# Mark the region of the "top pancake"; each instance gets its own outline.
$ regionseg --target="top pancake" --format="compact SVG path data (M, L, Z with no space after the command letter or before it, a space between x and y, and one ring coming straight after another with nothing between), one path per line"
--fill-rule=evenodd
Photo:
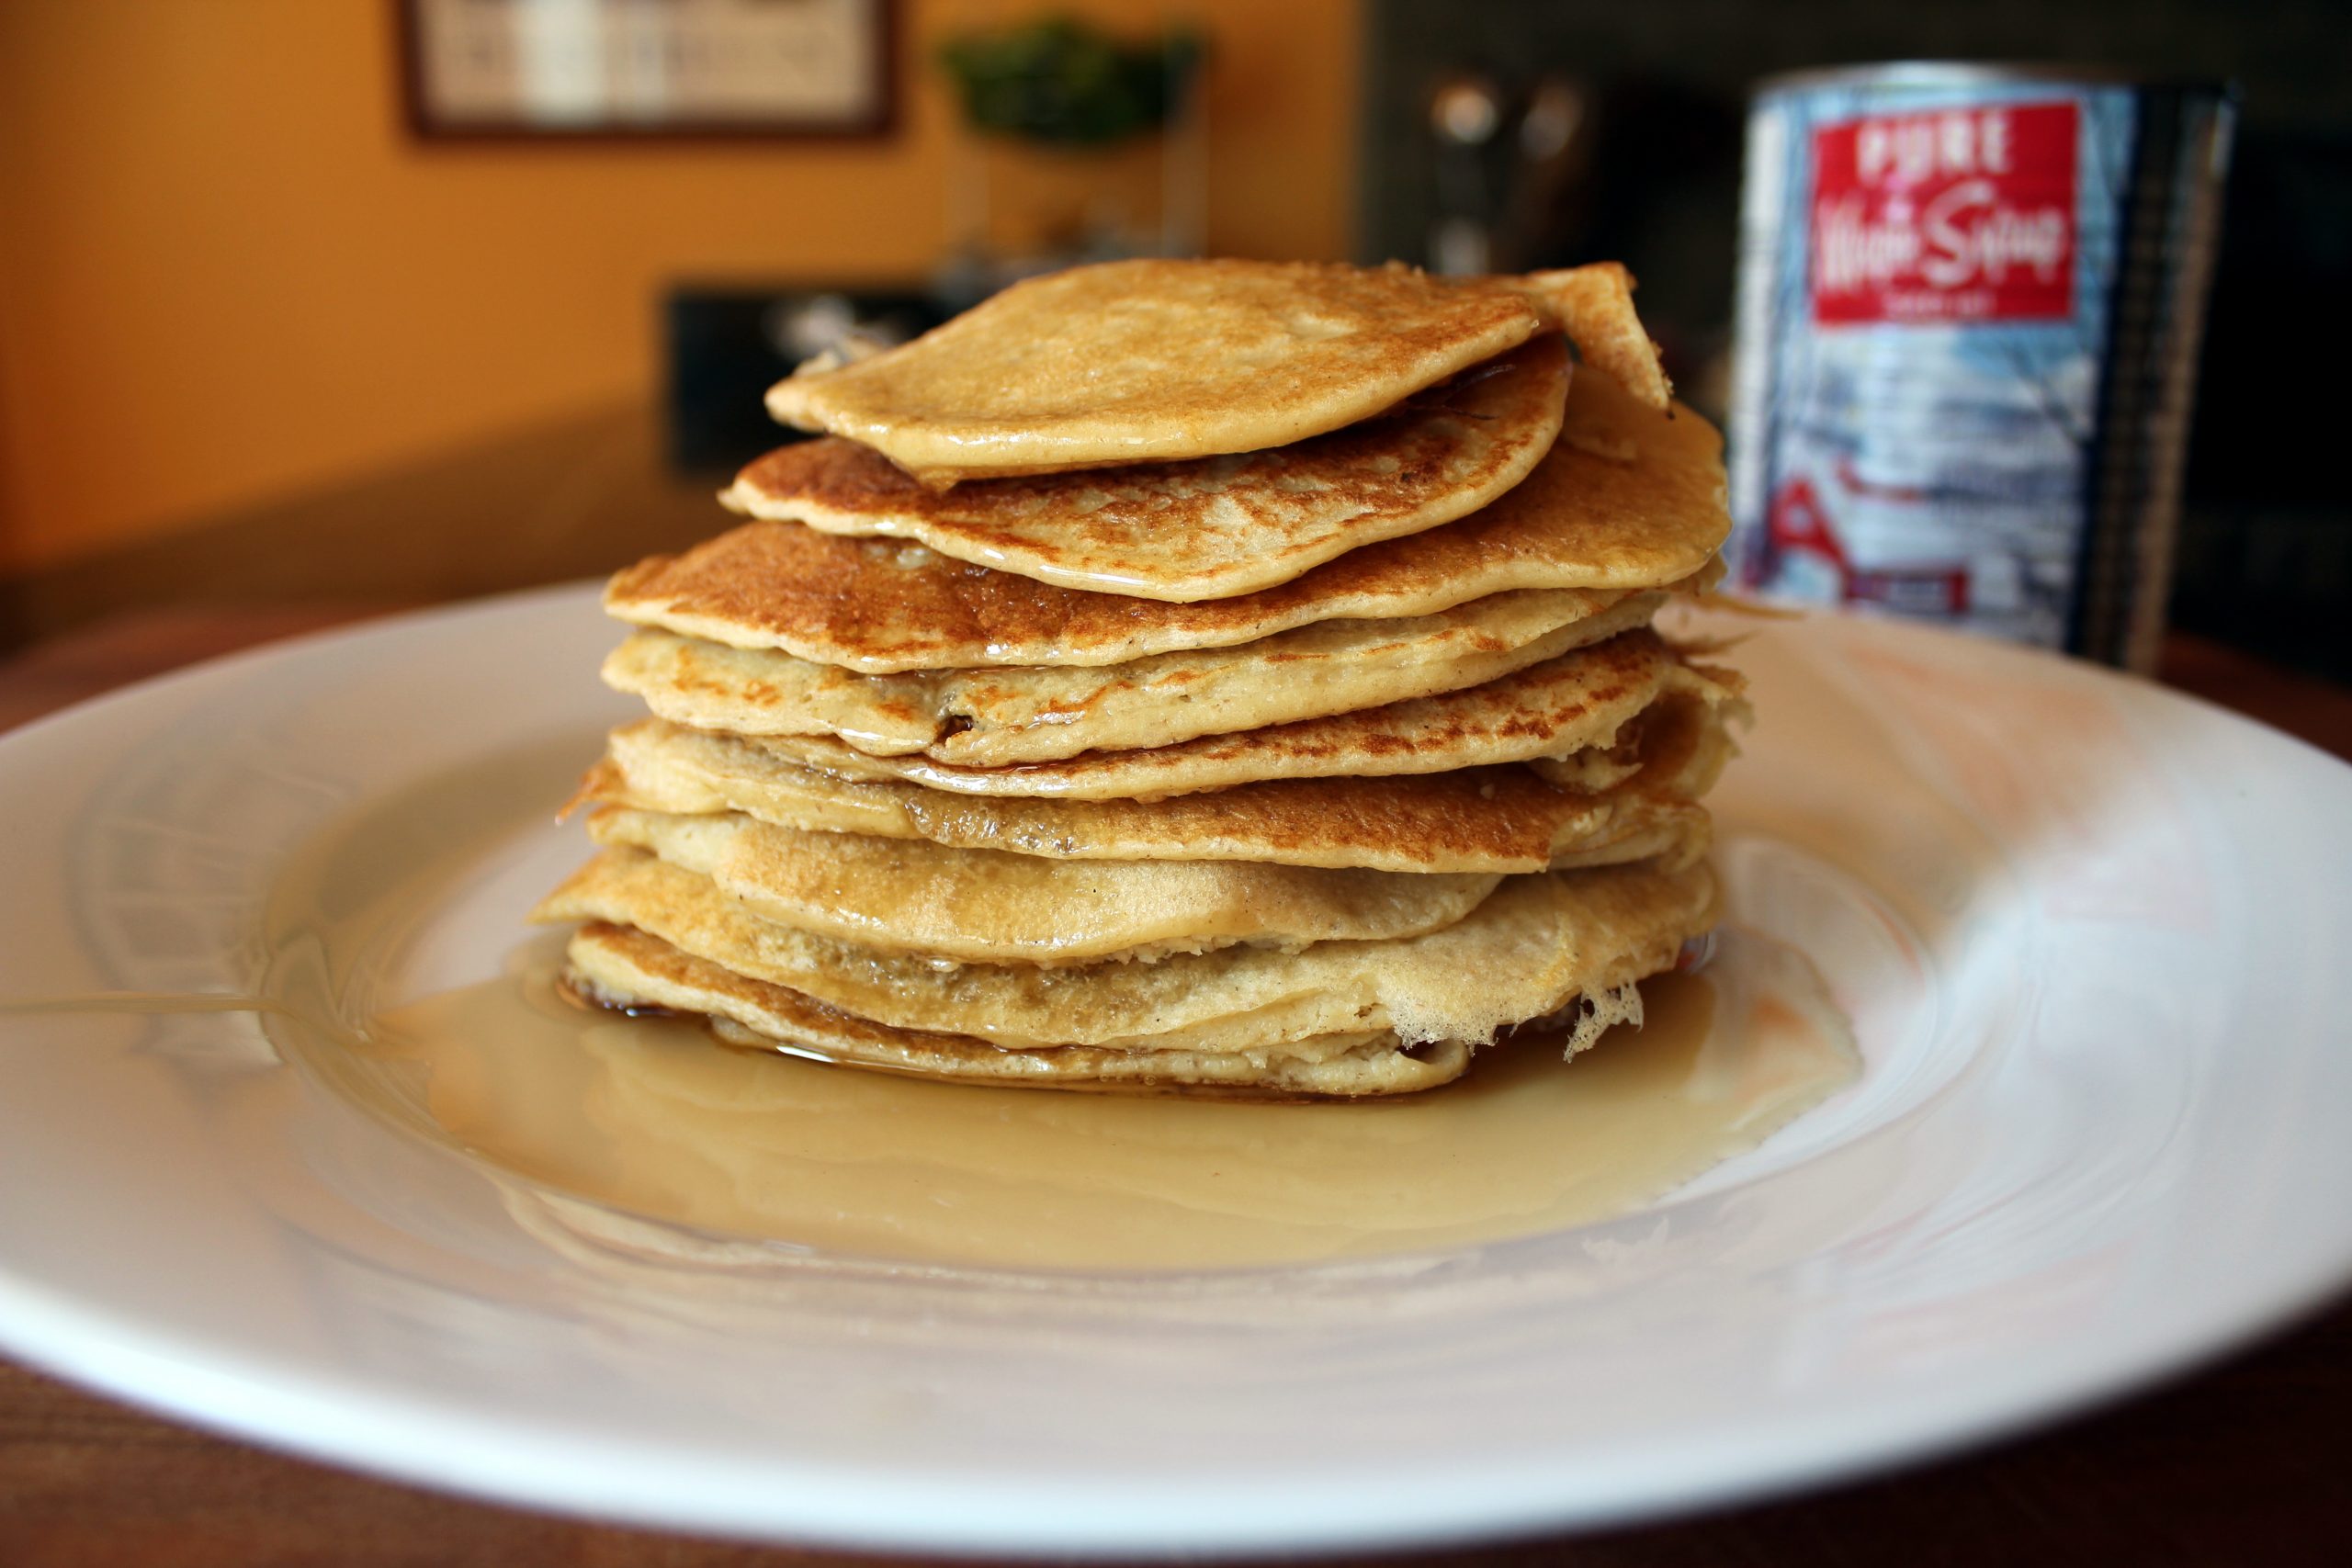
M1018 283L915 341L847 365L814 362L769 390L767 407L780 423L851 437L930 484L1248 452L1288 445L1365 419L1469 367L1508 351L1558 323L1543 295L1503 279L1440 279L1400 266L1368 269L1335 264L1140 259L1084 266Z
M772 649L875 675L917 669L1115 664L1166 652L1241 644L1328 618L1390 619L1434 615L1472 600L1521 590L1635 590L1676 585L1708 568L1728 528L1718 435L1690 411L1653 412L1614 378L1585 369L1570 384L1560 437L1525 481L1483 509L1449 525L1353 549L1275 587L1234 597L1178 604L1057 586L965 560L985 543L942 523L924 492L900 480L902 492L925 497L922 526L904 530L931 547L835 537L793 523L749 523L676 557L653 557L615 576L605 595L607 611L620 619L736 648ZM887 515L856 518L853 533L893 532ZM1148 553L1129 564L1130 576L1148 564ZM753 464L735 495L762 469Z
M720 499L752 517L800 521L828 533L912 537L947 554L1060 585L1181 602L1223 597L1282 582L1351 547L1430 528L1473 512L1515 487L1543 457L1559 429L1570 375L1566 346L1548 334L1480 367L1476 374L1337 431L1265 451L1004 479L942 493L921 485L871 449L834 438L784 447L752 463Z
M1574 341L1582 362L1619 380L1646 408L1662 412L1670 406L1671 386L1664 372L1657 347L1642 326L1633 304L1634 277L1621 264L1604 262L1535 273L1506 281L1527 290Z

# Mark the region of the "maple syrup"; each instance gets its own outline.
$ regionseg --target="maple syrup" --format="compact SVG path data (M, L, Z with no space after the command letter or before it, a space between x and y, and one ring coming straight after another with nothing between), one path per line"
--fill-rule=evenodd
M373 1078L373 1095L413 1096L432 1126L479 1159L564 1193L701 1230L864 1256L995 1267L1167 1269L1279 1264L1457 1246L1574 1226L1634 1211L1764 1138L1854 1078L1859 1060L1842 1021L1803 956L1761 936L1728 930L1705 970L1646 981L1645 1025L1619 1027L1575 1062L1562 1062L1556 1039L1523 1038L1483 1054L1461 1082L1421 1094L1352 1102L1251 1102L945 1083L720 1043L694 1021L628 1018L582 1008L560 990L560 934L520 949L506 976L395 1008L371 1020L350 1044L374 1061L408 1069Z

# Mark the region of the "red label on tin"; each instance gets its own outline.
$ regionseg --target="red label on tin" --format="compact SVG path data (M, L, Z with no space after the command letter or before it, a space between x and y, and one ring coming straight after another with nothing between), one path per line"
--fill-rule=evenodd
M1968 107L1865 118L1822 127L1815 132L1811 290L1814 319L1823 323L2059 320L2072 316L2077 177L2077 106L2061 103Z

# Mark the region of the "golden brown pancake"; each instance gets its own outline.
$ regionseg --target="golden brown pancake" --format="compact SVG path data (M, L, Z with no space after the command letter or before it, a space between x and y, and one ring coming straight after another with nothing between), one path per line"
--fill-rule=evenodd
M734 814L696 816L607 807L590 818L591 837L605 846L636 848L706 877L749 912L781 924L894 954L925 954L978 963L1070 964L1107 958L1153 958L1245 943L1296 951L1317 942L1391 940L1436 931L1465 918L1497 886L1494 874L1413 875L1359 870L1318 870L1259 863L1053 861L985 849L953 849L924 840L795 830Z
M1678 694L1653 705L1631 724L1622 773L1595 790L1565 790L1514 763L1397 778L1292 778L1165 799L987 799L891 781L836 777L780 760L753 743L648 718L616 728L575 800L687 814L734 811L806 832L848 832L1069 861L1249 861L1410 872L1534 872L1659 858L1668 867L1686 865L1708 845L1708 814L1700 803L1732 750L1716 705Z
M741 976L627 926L594 921L582 928L568 946L571 984L586 999L615 1008L652 1008L707 1016L719 1038L738 1046L815 1055L827 1060L932 1077L1011 1086L1067 1089L1181 1087L1193 1093L1351 1096L1406 1092L1438 1086L1460 1076L1469 1061L1469 1046L1456 1042L1407 1049L1391 1031L1361 1031L1282 1043L1261 1053L1119 1049L1075 1045L1012 1051L965 1034L897 1029L843 1012L786 987Z
M1600 263L1536 273L1516 280L1538 298L1551 316L1561 323L1577 344L1581 360L1614 378L1645 407L1661 412L1670 406L1671 389L1655 344L1640 323L1633 303L1634 278L1620 263Z
M1147 800L1269 780L1425 773L1568 753L1614 745L1623 726L1661 696L1681 691L1715 702L1736 694L1729 675L1685 665L1646 630L1633 632L1465 691L1233 734L1204 737L1174 746L1090 754L1065 761L983 769L939 762L919 755L874 756L831 737L779 736L745 739L777 759L852 779L898 779L967 795L1035 798Z
M936 522L901 531L871 515L845 533L904 532L929 546L833 537L797 524L749 523L676 557L654 557L616 576L605 594L607 611L622 620L735 646L775 649L873 674L912 669L1117 663L1171 650L1241 644L1323 619L1419 617L1497 593L1534 590L1615 592L1702 585L1728 526L1717 434L1690 410L1653 412L1607 377L1581 372L1572 384L1561 438L1526 481L1488 507L1450 525L1354 549L1279 586L1236 597L1175 603L1058 587L974 562L1003 558L984 533L963 536ZM827 502L837 520L856 515L845 497ZM1128 577L1152 570L1131 561Z
M1401 266L1368 269L1333 264L1142 259L1084 266L1018 283L912 342L852 363L807 365L768 392L768 410L781 423L842 435L873 448L931 484L1206 457L1288 446L1368 418L1472 366L1507 352L1556 324L1542 298L1498 279L1438 279Z
M995 480L941 492L927 489L873 451L836 437L784 447L750 464L720 500L752 518L798 521L830 534L907 537L955 557L1062 586L1178 602L1226 597L1284 581L1352 547L1434 527L1477 510L1520 483L1551 446L1561 426L1570 375L1566 344L1550 334L1375 417L1292 446L1220 457Z
M1063 860L1261 861L1283 864L1417 873L1520 873L1656 858L1674 869L1704 852L1710 824L1699 799L1713 783L1731 748L1716 704L1680 694L1666 697L1634 719L1631 773L1589 793L1561 789L1521 764L1476 767L1419 776L1282 780L1155 801L978 798L897 781L844 779L785 761L752 742L648 719L618 728L577 799L673 813L740 812L792 829L908 839Z
M1429 934L1388 941L1321 942L1296 953L1241 946L1144 963L1104 962L1059 967L936 963L878 953L756 918L704 877L637 851L605 850L550 896L533 915L542 921L598 920L634 927L735 974L797 990L830 1006L896 1028L965 1033L1012 1049L1076 1043L1125 1049L1262 1052L1321 1035L1388 1028L1406 1041L1487 1042L1501 1029L1552 1013L1576 995L1594 996L1672 966L1683 941L1713 921L1716 885L1703 863L1671 874L1636 865L1510 878L1465 919Z
M937 1077L1080 1088L1176 1086L1208 1094L1376 1095L1443 1083L1502 1032L1561 1024L1571 1052L1641 1010L1634 981L1664 969L1715 914L1702 795L1724 761L1739 680L1688 660L1647 627L1668 593L1710 583L1724 528L1719 443L1702 421L1675 411L1623 268L1606 265L1514 278L1432 279L1404 268L1147 261L1081 269L1019 286L915 343L851 364L808 365L770 392L776 417L830 435L753 463L725 498L757 520L681 557L645 561L609 584L607 608L638 628L605 674L662 716L620 729L582 790L601 852L540 905L536 919L578 922L567 977L594 1000L703 1014L721 1040Z
M917 752L959 765L1001 766L1066 759L1086 752L1168 746L1203 735L1236 732L1375 706L1480 683L1647 624L1664 596L1634 594L1593 615L1584 593L1538 592L1503 595L1409 621L1324 621L1246 646L1161 654L1124 665L926 671L869 677L773 650L730 648L650 629L636 632L605 660L603 677L616 689L643 697L657 715L695 728L756 735L834 735L862 750L888 756Z

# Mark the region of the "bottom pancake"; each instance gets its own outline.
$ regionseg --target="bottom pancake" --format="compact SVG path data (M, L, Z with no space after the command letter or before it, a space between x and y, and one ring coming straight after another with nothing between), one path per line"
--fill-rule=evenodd
M1077 1045L1011 1050L966 1034L893 1028L826 1005L794 989L738 975L630 927L595 921L577 931L569 947L568 983L585 1000L603 1007L659 1010L702 1016L729 1044L819 1056L829 1061L934 1077L1018 1087L1175 1091L1218 1096L1353 1098L1407 1093L1451 1082L1467 1069L1473 1048L1459 1040L1409 1046L1390 1030L1323 1034L1252 1052L1116 1049ZM1589 1005L1570 1004L1559 1019L1570 1055L1595 1042L1611 1022L1640 1020L1639 994L1626 984L1595 995Z
M1116 1050L1252 1052L1324 1034L1391 1028L1408 1041L1488 1041L1500 1030L1555 1011L1573 998L1622 986L1672 964L1682 941L1713 924L1717 887L1704 863L1672 874L1637 865L1510 878L1462 920L1426 934L1385 941L1318 942L1296 953L1239 946L1145 962L1103 961L1053 968L1023 964L958 964L887 953L759 918L705 876L634 849L606 849L542 902L534 919L634 926L730 972L787 987L842 1010L900 1029L966 1033L1011 1049L1087 1044Z

